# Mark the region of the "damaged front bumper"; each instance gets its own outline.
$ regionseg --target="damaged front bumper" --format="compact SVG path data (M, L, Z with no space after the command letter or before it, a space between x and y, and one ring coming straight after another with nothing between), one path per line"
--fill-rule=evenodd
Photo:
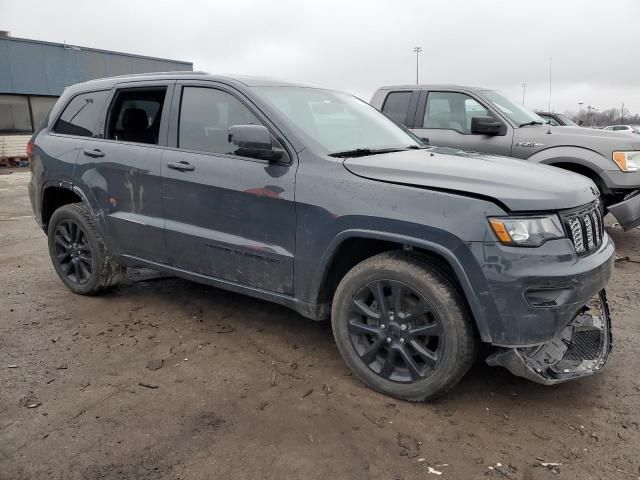
M613 345L610 316L605 291L601 290L557 336L544 344L532 347L510 348L501 348L485 360L491 366L501 366L508 369L512 373L538 383L550 385L573 379L591 375L601 369L607 361Z
M640 225L640 189L626 198L621 202L609 206L608 209L617 220L622 228L626 231Z

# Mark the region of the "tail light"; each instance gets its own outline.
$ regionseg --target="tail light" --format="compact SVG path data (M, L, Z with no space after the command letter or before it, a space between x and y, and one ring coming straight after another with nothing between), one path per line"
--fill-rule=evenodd
M26 153L28 158L31 159L32 153L33 153L34 143L31 141L30 140L27 144L26 149Z

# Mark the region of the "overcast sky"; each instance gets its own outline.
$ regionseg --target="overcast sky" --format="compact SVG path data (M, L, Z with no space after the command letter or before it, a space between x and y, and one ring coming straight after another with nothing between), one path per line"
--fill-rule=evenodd
M182 1L142 0L114 1L66 0L62 1L0 0L0 30L8 30L15 36L190 61L197 70L276 77L349 91L368 101L378 85L415 83L415 46L421 46L420 83L455 83L496 88L521 101L523 83L528 83L525 102L530 108L546 108L548 92L549 60L552 56L552 106L555 111L577 110L579 100L601 109L624 106L640 113L640 39L637 34L640 8L639 0L506 0L462 1L356 0Z

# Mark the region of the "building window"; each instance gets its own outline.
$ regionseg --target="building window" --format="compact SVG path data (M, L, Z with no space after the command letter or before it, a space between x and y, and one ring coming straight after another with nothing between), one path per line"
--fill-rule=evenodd
M27 134L32 132L31 120L27 96L11 95L0 95L0 133L23 133Z
M32 130L38 129L51 110L57 101L59 97L50 97L30 96L29 100L31 108L32 122Z

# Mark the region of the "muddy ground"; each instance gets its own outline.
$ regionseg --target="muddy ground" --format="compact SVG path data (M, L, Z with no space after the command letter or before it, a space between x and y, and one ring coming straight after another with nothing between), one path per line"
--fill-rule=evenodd
M372 392L352 377L338 355L328 323L309 322L286 308L150 272L132 272L126 284L111 294L94 298L75 296L59 282L48 258L45 236L32 219L26 191L28 171L0 176L0 479L408 479L631 479L640 477L640 229L627 234L610 227L620 255L609 291L616 337L615 350L607 368L595 377L548 388L514 377L505 370L489 368L480 361L451 393L434 403L410 404ZM541 466L542 462L561 463L558 467Z

